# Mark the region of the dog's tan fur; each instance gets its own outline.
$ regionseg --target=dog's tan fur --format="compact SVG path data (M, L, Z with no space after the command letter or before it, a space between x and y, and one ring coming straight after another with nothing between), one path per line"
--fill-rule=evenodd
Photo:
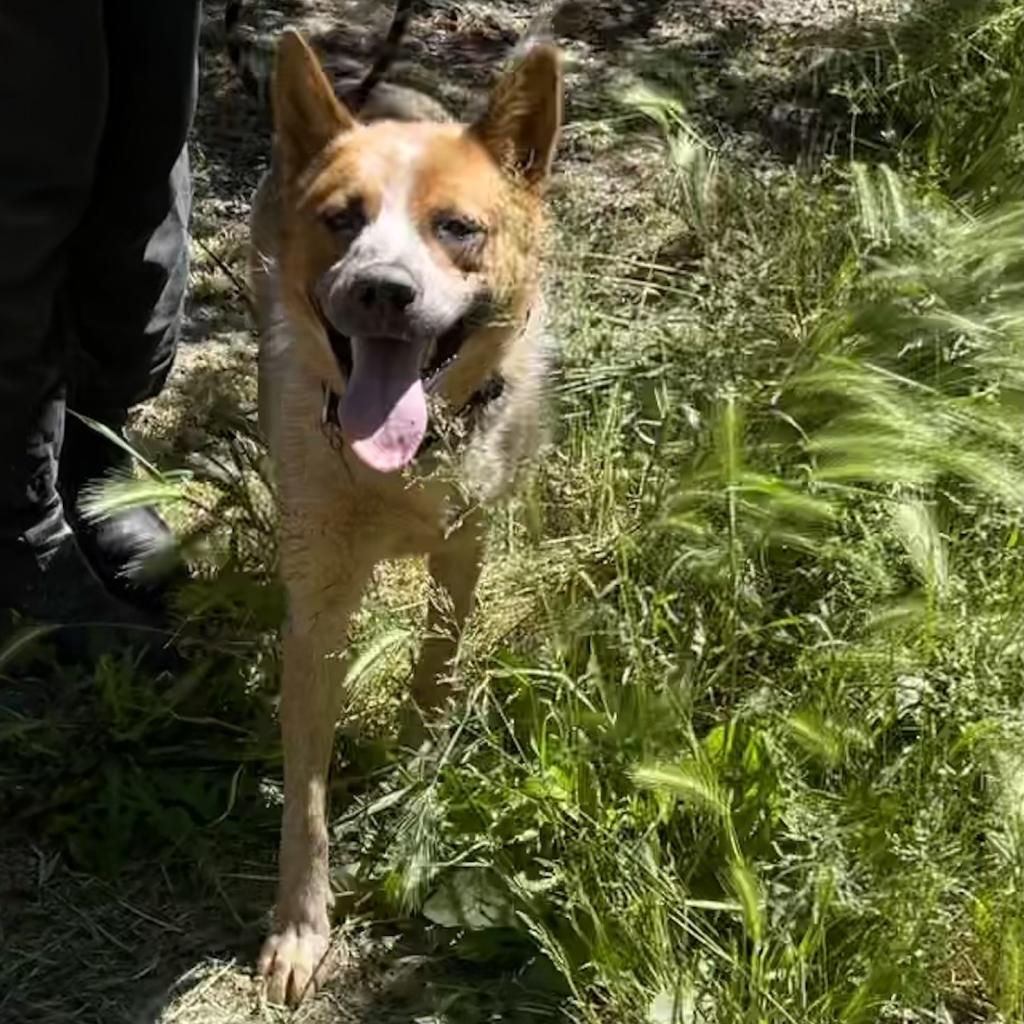
M538 268L545 223L543 195L560 120L560 69L557 53L548 47L533 48L500 79L483 120L471 127L443 122L437 107L417 100L411 113L388 92L373 124L358 123L336 98L311 51L296 33L286 33L279 46L274 91L276 142L275 168L259 188L253 211L251 275L261 324L260 409L275 468L281 511L281 567L288 594L281 713L285 767L285 794L275 926L259 958L271 1000L296 1002L315 985L329 940L329 896L325 792L335 723L343 707L345 629L376 563L384 559L426 554L431 575L449 599L431 606L427 639L414 676L412 692L421 709L433 707L444 693L438 681L454 653L457 633L470 610L480 566L484 507L508 492L539 441L544 388L550 367ZM467 438L455 438L447 454L419 456L405 472L381 474L330 443L321 428L322 386L342 394L346 384L310 291L338 253L317 218L326 206L358 190L372 220L377 205L396 190L403 191L411 223L424 223L431 210L458 208L488 227L486 249L472 265L459 265L430 249L439 272L453 284L484 282L502 314L470 333L437 390L442 403L457 411L493 372L501 371L506 390Z

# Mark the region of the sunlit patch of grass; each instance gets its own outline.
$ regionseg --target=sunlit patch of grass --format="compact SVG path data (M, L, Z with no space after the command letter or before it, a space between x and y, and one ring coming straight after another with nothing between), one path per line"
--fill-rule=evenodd
M432 812L415 830L394 820L397 859L417 866L413 892L444 893L466 912L453 934L499 936L473 909L508 915L563 976L582 1020L925 1020L938 1011L1012 1020L1020 1013L1020 861L997 806L1013 789L995 781L1019 730L1020 681L1018 527L1024 488L1018 378L1021 368L1024 212L985 189L974 209L939 189L935 177L859 166L825 168L815 180L781 170L764 181L712 154L693 160L701 141L672 102L648 94L631 97L667 136L664 193L684 200L652 222L648 236L690 230L693 266L681 276L643 252L643 235L622 226L625 259L609 247L604 285L572 270L585 243L571 209L561 296L573 329L562 402L564 428L539 478L540 509L564 570L557 592L538 599L536 625L500 645L475 636L462 673L470 698L432 772L411 776ZM522 534L505 557L534 557ZM422 882L423 863L435 864L434 888Z

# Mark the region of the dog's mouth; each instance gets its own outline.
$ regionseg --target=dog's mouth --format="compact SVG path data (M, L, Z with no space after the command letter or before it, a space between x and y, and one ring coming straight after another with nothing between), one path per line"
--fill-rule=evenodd
M394 472L406 466L413 460L426 434L428 418L426 396L444 369L456 358L469 331L468 318L464 317L436 339L418 342L392 337L351 338L339 331L317 305L337 364L346 380L345 392L337 406L337 418L343 437L356 456L367 465L380 472Z
M465 315L457 320L454 325L437 338L422 346L426 358L421 359L420 380L429 388L435 384L438 377L457 357L466 338L471 330L472 315ZM331 349L340 370L346 380L351 378L353 367L352 344L350 338L336 328L317 303L316 307L326 332ZM396 343L415 344L399 339L391 339Z

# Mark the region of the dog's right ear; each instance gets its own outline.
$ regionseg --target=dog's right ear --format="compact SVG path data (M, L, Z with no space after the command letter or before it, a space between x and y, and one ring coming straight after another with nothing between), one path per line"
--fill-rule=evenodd
M291 180L300 173L340 134L351 129L356 123L355 119L336 95L316 56L300 34L293 29L286 29L277 44L272 96L275 131L286 180Z
M528 48L502 77L492 92L484 117L471 130L484 145L501 168L531 186L542 186L549 176L561 126L563 85L560 53L553 45L538 42Z

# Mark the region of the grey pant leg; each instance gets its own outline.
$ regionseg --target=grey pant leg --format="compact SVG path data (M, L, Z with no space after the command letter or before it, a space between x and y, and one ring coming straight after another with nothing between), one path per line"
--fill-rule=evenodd
M76 366L69 403L71 407L108 422L120 419L130 407L158 393L171 366L179 330L188 274L188 222L192 198L186 142L195 107L200 0L104 0L104 31L108 56L109 102L90 205L71 249L70 295L77 336Z
M64 287L67 278L69 241L88 207L107 105L107 59L101 0L65 0L59 3L42 3L37 0L4 0L0 8L0 238L0 543L60 530L64 521L54 482L63 426L63 391L70 345L69 314Z

